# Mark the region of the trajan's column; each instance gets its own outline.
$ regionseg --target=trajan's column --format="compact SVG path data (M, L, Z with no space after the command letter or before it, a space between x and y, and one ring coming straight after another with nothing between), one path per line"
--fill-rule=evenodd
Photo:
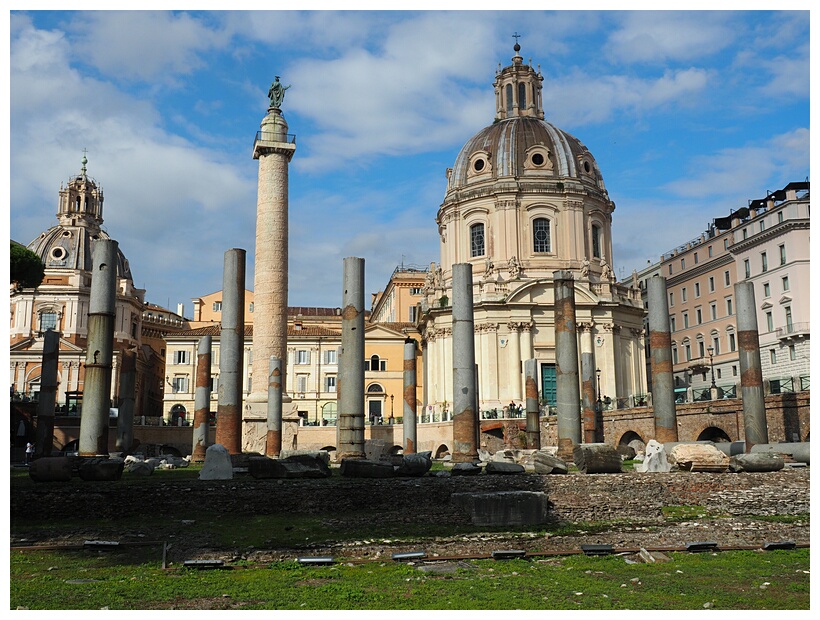
M262 421L257 431L246 427L242 449L264 451L264 444L256 445L264 440L267 405L270 356L276 356L286 365L287 355L288 262L288 165L295 152L295 136L288 135L288 126L281 112L285 91L291 86L283 86L277 75L269 91L270 104L254 143L253 158L259 160L254 284L254 327L252 347L252 375L251 392L246 403L246 418ZM283 373L282 381L283 403L289 401Z

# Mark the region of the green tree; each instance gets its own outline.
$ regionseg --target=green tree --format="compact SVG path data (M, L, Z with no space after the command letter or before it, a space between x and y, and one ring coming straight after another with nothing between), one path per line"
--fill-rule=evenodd
M35 288L40 285L43 279L45 266L38 255L19 243L11 241L10 254L10 279L11 283L16 284L18 288Z

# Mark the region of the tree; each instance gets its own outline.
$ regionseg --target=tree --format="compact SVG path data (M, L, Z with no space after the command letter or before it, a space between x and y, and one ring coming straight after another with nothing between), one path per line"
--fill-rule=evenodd
M35 288L40 285L43 279L45 266L38 255L19 243L11 241L10 254L10 279L11 283L16 285L18 289L27 288Z

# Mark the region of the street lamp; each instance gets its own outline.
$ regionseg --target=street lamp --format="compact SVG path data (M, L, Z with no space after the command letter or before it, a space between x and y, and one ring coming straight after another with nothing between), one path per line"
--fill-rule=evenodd
M711 380L711 387L712 389L716 388L713 360L714 348L713 346L708 346L707 349L710 358Z
M596 368L597 382L597 411L602 412L602 405L600 385L601 370Z
M388 422L392 425L394 420L393 419L393 406L394 396L392 393L390 396L391 407L390 414L390 422Z

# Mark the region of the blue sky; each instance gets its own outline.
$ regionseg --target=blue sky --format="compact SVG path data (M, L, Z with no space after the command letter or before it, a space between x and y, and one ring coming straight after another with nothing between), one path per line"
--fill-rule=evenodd
M147 301L191 314L191 299L221 289L224 251L236 247L248 250L247 287L252 290L257 164L252 158L252 141L269 104L265 93L276 74L289 86L282 110L298 145L290 167L290 306L340 306L342 261L347 255L366 258L366 292L378 292L399 263L425 265L440 258L435 214L444 197L446 173L464 142L494 120L493 82L497 66L511 63L514 32L520 33L521 55L543 72L545 118L580 139L596 157L616 209L613 215L614 268L620 278L700 234L711 220L810 174L809 11L693 12L479 12L276 12L89 12L35 11L10 13L10 237L26 244L55 223L59 185L78 172L86 148L89 174L103 185L105 227L129 260L137 287L145 288Z

